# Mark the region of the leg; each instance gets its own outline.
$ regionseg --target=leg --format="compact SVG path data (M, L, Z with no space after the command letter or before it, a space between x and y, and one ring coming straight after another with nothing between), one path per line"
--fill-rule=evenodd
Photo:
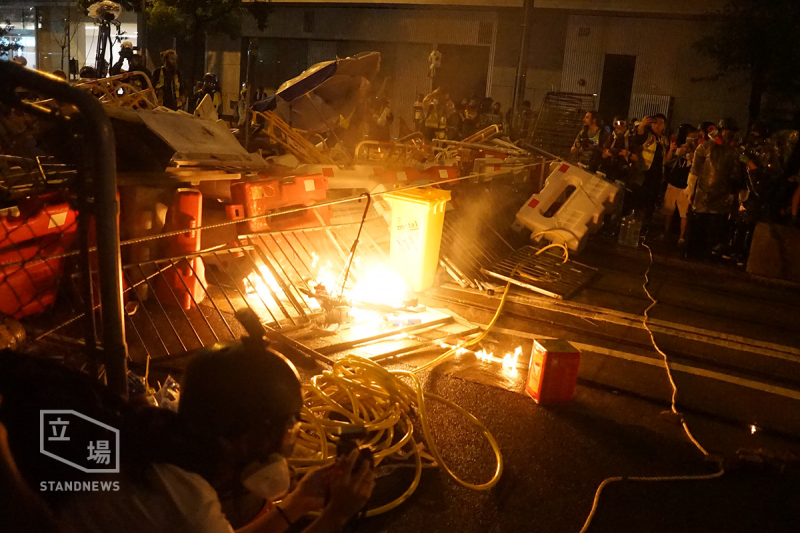
M680 218L680 230L679 243L685 240L685 236L688 224L688 217L684 216Z

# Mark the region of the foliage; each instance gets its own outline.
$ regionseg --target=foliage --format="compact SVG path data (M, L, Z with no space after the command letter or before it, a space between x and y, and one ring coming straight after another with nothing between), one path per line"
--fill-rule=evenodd
M19 43L19 39L9 35L15 27L11 25L10 20L6 20L4 23L0 24L0 57L11 57L13 53L23 48Z
M189 41L198 34L225 34L234 39L240 35L242 17L249 15L254 17L259 29L264 29L271 9L269 2L244 2L240 0L145 0L148 24L154 31L161 31L183 36ZM117 0L125 11L141 12L142 2L138 0ZM79 6L85 10L96 0L77 0Z
M714 59L721 74L738 71L747 73L756 90L771 92L775 94L794 94L800 87L800 43L797 33L800 26L800 3L796 0L728 0L721 12L715 15L719 21L710 33L695 43L696 49L702 54Z

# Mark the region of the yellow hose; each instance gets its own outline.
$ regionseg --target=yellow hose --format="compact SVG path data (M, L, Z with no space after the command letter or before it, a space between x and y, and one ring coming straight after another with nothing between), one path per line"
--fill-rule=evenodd
M499 481L503 468L502 454L495 439L484 425L470 413L453 402L435 394L424 392L418 377L412 372L401 370L389 370L365 358L349 355L336 362L331 370L314 377L304 388L304 407L301 413L301 430L298 436L298 448L305 449L307 456L294 456L289 462L297 472L305 472L335 462L335 443L338 437L333 434L335 427L350 424L364 425L371 436L366 443L373 450L376 466L393 455L401 461L408 456L400 454L409 443L414 457L415 476L411 484L401 496L387 504L367 511L366 516L374 516L396 508L411 496L420 482L423 465L417 441L414 436L410 414L415 408L421 424L424 442L431 455L439 466L458 483L473 490L488 490ZM495 473L488 482L480 484L470 483L460 478L444 461L434 440L429 423L426 404L428 400L438 401L458 411L485 436L493 450L497 463ZM402 379L410 379L411 385ZM336 419L330 417L336 412Z

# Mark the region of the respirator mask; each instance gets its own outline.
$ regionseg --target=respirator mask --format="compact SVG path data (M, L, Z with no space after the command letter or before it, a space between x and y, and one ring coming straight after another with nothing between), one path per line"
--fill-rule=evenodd
M291 481L291 475L287 460L282 454L274 453L269 456L266 462L253 462L242 472L242 485L252 493L266 500L273 501L279 500L289 492Z

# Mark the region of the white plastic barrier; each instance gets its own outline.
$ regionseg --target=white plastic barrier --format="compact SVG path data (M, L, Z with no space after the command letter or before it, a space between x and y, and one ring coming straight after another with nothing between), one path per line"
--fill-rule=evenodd
M517 222L532 231L534 237L543 232L551 232L540 235L553 242L566 244L570 250L579 251L584 247L589 234L596 232L602 226L604 214L611 209L614 201L620 190L617 186L576 166L564 163L559 164L547 179L545 186L541 192L533 195L518 212L516 216Z

